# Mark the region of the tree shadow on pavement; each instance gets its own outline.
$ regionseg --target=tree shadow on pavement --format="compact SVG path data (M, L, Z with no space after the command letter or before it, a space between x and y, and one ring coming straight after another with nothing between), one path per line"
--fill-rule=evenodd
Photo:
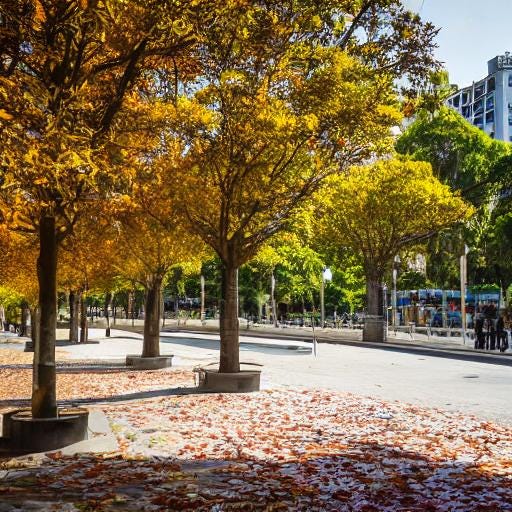
M254 511L264 510L370 512L420 511L483 512L511 511L510 493L512 485L509 475L482 469L482 465L440 458L435 459L423 454L386 445L353 442L323 455L320 443L314 448L321 453L264 459L242 454L231 457L185 459L154 455L146 457L132 453L128 457L80 455L73 457L60 457L56 453L40 467L8 471L0 481L1 502L23 507L26 502L33 501L56 504L72 503L80 510L111 511L162 510L227 511L235 510Z

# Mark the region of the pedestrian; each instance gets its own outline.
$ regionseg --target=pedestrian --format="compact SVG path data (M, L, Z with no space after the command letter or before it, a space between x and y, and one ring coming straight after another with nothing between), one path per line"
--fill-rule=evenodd
M497 348L500 352L504 352L508 347L508 335L505 329L504 316L501 312L498 317L496 325L497 343Z
M489 317L488 322L488 330L489 336L488 334L489 340L488 349L492 351L496 349L496 337L495 320Z
M483 350L485 342L484 333L484 319L482 313L477 313L475 323L475 349Z
M485 342L483 347L485 350L489 350L490 344L490 319L486 317L484 320L484 326L483 326Z
M467 311L466 314L466 328L470 329L473 328L473 316L470 311Z

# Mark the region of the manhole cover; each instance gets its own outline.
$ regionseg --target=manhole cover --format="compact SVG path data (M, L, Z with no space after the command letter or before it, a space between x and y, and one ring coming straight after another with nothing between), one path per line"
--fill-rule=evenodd
M463 378L468 379L475 379L480 377L477 375L466 375L464 376L463 377Z

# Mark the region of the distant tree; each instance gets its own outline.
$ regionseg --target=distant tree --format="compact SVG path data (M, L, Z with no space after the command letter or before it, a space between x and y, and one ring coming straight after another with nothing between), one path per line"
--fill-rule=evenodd
M450 108L443 106L432 115L419 115L417 119L403 134L397 141L396 148L399 153L406 155L413 160L429 162L432 166L434 174L440 181L448 185L454 190L460 190L463 197L476 205L486 201L493 192L493 186L498 180L496 174L501 160L512 152L509 144L491 138L483 131L467 122L462 116Z
M427 257L427 273L431 281L442 287L453 287L458 285L459 279L458 257L466 243L471 249L468 258L468 272L469 280L477 283L496 279L493 254L489 252L488 238L493 236L494 226L493 211L503 190L510 187L510 172L512 168L511 146L507 143L493 139L484 132L469 123L455 111L447 107L442 107L432 113L421 113L417 119L404 133L397 142L397 151L414 159L431 163L435 176L455 190L459 190L463 198L471 202L476 208L476 213L468 224L459 226L434 237L426 243L424 250Z
M347 177L337 176L330 178L326 187L321 191L318 201L324 203L320 225L324 237L350 248L359 255L366 277L367 311L369 315L381 315L381 289L384 276L395 256L402 247L415 242L427 235L469 218L474 210L457 196L451 193L449 187L439 182L434 176L428 163L395 159L380 161L371 165L352 168Z

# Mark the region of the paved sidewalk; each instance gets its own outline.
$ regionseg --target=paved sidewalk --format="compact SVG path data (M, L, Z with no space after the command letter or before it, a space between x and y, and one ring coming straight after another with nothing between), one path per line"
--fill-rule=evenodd
M421 334L412 340L407 333L389 331L388 340L384 343L362 342L362 331L355 329L337 329L327 328L325 329L314 329L317 342L378 349L383 350L394 350L405 351L412 350L418 353L426 354L434 352L446 356L478 361L491 361L495 364L512 365L512 347L503 353L497 351L475 350L471 344L463 345L460 338L446 338L431 336L429 340L423 339ZM240 334L242 339L249 337L253 343L259 338L272 338L272 344L280 340L284 343L288 340L294 343L305 343L311 346L313 339L313 332L311 328L280 327L276 328L272 326L252 326L248 329L241 323ZM189 320L186 324L178 326L176 323L166 326L162 334L169 332L196 333L218 333L218 321L208 321L207 325L203 325L197 320ZM138 326L132 329L138 330ZM267 343L265 340L259 343Z

